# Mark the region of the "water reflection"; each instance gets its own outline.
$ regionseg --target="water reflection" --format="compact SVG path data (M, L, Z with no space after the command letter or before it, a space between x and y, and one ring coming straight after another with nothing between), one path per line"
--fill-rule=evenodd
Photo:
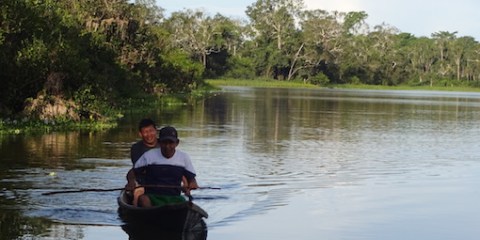
M47 230L52 224L48 219L42 218L29 218L24 216L21 211L13 209L6 209L5 210L3 206L0 212L0 240L15 239L20 239L25 236L36 236L44 234Z
M209 126L205 128L200 127L189 130L196 136L186 140L198 147L191 149L204 168L217 170L208 173L210 178L239 185L239 188L223 189L230 199L216 204L238 203L232 207L211 213L212 219L219 218L223 220L211 222L214 227L221 226L264 211L288 204L288 199L306 189L316 189L347 186L360 186L370 179L376 179L383 184L388 183L393 176L400 176L399 182L408 181L401 179L406 176L443 175L439 173L432 173L432 167L448 166L459 159L475 159L478 154L472 152L464 142L474 143L479 129L475 124L480 115L480 94L448 93L444 95L433 92L408 93L404 96L395 92L371 91L335 91L228 88L223 96L205 100L207 106L220 106L220 110L204 110L211 114L204 116L205 112L193 113L187 125ZM224 157L216 161L209 159L213 154ZM226 116L216 116L224 112ZM207 137L197 139L197 135Z
M152 234L156 229L124 225L118 218L116 200L118 192L95 193L91 192L46 196L40 193L57 190L87 188L117 188L125 185L125 174L132 165L128 159L130 145L137 140L136 121L146 116L156 118L161 125L175 125L179 131L181 142L179 148L190 154L197 170L199 183L203 186L221 187L221 190L198 190L193 193L195 202L208 212L209 235L220 232L228 233L226 237L216 239L249 238L262 229L277 229L267 233L268 238L282 238L286 232L311 239L319 233L351 239L356 233L366 237L382 221L395 218L405 212L413 213L415 209L430 209L424 219L435 220L434 213L448 210L442 203L457 194L472 201L462 203L466 210L453 214L459 218L478 220L468 212L477 212L474 203L478 198L478 191L466 191L461 189L476 189L476 178L462 179L457 176L475 176L458 173L473 171L480 158L479 145L480 94L461 93L314 90L227 88L222 93L207 99L199 100L192 106L182 106L174 110L153 109L147 113L135 113L125 118L118 129L102 132L78 132L52 133L43 135L3 137L0 141L0 225L6 239L36 238L99 239L100 229L105 230L107 236L114 232L125 238L146 239L163 236L175 239L196 239L191 236L159 232ZM278 228L280 211L288 209L288 223ZM450 219L444 218L440 227L447 229L458 224L449 224ZM346 231L344 226L361 226L365 223L370 226ZM251 221L254 226L235 231L228 228L248 226ZM446 189L456 189L451 196L445 194ZM322 226L313 225L314 219L323 222ZM288 228L289 224L295 225L302 231ZM450 180L456 178L459 183L452 186ZM338 212L342 213L341 218L334 219ZM415 197L423 193L423 199ZM427 195L434 190L436 195ZM206 232L198 238L204 239Z

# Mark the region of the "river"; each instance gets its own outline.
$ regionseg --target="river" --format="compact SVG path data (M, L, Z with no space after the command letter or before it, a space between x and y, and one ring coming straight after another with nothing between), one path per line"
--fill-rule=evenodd
M201 189L193 192L194 201L209 213L208 224L208 240L273 239L331 240L344 239L477 239L480 234L480 140L480 94L459 92L312 89L276 89L227 87L214 96L197 101L192 105L153 109L147 112L131 111L116 128L106 131L73 131L34 135L3 136L0 141L0 239L135 239L122 228L123 222L118 218L116 198L119 191L58 194L45 196L41 194L49 191L88 188L119 188L125 185L125 174L131 166L129 155L130 144L138 140L136 125L142 117L152 117L161 125L173 125L179 130L180 148L190 154L198 175L197 180L201 186L217 187L222 189Z

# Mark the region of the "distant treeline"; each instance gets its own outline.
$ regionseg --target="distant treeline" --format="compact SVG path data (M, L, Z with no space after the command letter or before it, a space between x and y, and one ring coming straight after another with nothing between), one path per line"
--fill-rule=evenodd
M364 12L329 12L322 10L306 10L302 0L259 0L246 8L247 19L233 19L220 14L212 15L201 10L187 10L176 12L166 17L161 6L156 6L154 0L138 0L134 2L125 0L16 0L12 1L0 1L0 70L0 117L23 116L42 119L101 119L125 99L176 92L188 92L198 87L204 78L261 78L285 81L300 80L320 85L333 84L413 85L480 86L480 44L472 37L457 37L455 32L435 32L429 37L416 37L408 33L401 33L394 27L385 24L371 27L366 22L368 15Z

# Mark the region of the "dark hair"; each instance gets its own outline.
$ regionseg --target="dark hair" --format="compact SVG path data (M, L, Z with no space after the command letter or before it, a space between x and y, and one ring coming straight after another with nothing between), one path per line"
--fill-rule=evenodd
M141 131L143 127L144 128L150 126L154 126L152 127L156 128L156 126L155 122L151 119L145 118L147 119L143 119L139 122L138 129L140 131Z

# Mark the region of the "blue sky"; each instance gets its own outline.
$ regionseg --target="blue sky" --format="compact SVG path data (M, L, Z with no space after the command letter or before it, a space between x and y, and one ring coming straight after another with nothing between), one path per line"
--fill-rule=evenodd
M377 25L383 23L396 27L401 31L411 33L417 36L425 36L430 37L431 33L441 31L458 32L456 36L471 36L480 42L480 1L476 0L369 0L304 0L307 8L311 9L336 10L344 12L353 11L364 11L368 14L367 23L371 26ZM165 9L167 14L171 12L186 9L201 9L209 13L214 14L218 12L228 17L241 18L246 18L245 11L247 7L257 0L163 0L156 0L157 4L161 7Z

